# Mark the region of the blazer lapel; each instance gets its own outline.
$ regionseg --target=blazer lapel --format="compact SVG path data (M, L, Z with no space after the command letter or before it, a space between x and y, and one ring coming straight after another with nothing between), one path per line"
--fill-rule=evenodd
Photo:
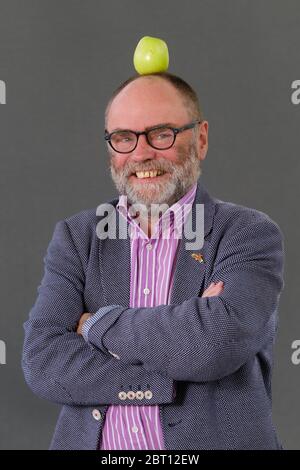
M115 207L116 239L108 238L99 242L99 260L101 272L101 278L103 281L104 298L107 305L115 304L129 307L130 303L130 271L131 267L130 244L130 238L120 239L118 235L120 222L119 217L123 217L116 208L117 200L114 205ZM112 220L115 214L111 214L109 221L110 223L115 224ZM128 222L126 222L127 231L128 229Z
M201 290L205 277L206 267L205 263L207 250L209 242L206 238L210 231L211 231L215 209L215 204L213 200L209 195L202 184L198 179L198 183L195 198L189 217L191 217L193 230L196 228L196 204L204 204L204 243L202 248L197 250L187 250L185 246L187 242L192 241L186 239L184 232L180 243L175 272L173 285L170 298L170 303L179 304L193 296L198 296Z

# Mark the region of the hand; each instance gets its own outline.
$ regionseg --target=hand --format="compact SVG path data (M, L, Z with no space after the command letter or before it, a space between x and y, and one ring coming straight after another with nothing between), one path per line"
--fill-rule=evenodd
M217 296L223 291L224 287L224 282L222 281L217 282L219 283L213 283L206 289L201 297L208 297Z
M82 335L82 328L85 321L89 319L92 315L93 314L87 313L83 313L79 321L77 329L77 333L80 335Z

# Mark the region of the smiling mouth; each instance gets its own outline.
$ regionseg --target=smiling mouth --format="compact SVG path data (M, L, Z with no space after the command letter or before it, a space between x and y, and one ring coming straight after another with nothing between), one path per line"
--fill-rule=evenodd
M150 170L148 171L138 171L132 174L132 176L134 176L139 179L143 179L147 178L149 179L164 175L165 173L164 171L158 170Z

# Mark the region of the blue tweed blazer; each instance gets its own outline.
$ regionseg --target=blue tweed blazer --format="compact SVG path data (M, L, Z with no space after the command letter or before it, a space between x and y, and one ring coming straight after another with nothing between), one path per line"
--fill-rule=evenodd
M96 226L100 219L94 210L86 210L57 223L44 260L45 270L36 301L24 326L25 334L22 365L26 381L34 393L43 398L63 405L50 449L98 449L106 412L109 405L159 405L166 450L237 449L282 449L272 422L271 395L272 355L278 321L278 304L283 285L283 236L277 224L260 211L212 198L199 180L195 200L190 216L195 219L195 203L204 204L205 237L200 252L205 262L199 262L185 247L185 237L180 244L170 304L149 308L129 308L130 290L130 239L100 240L96 233ZM106 305L118 305L90 328L88 343L76 333L76 325L83 312L94 312ZM207 298L200 297L212 281L224 280L225 286L221 295ZM152 391L142 398L124 399L124 393L130 390ZM110 202L116 206L118 198Z

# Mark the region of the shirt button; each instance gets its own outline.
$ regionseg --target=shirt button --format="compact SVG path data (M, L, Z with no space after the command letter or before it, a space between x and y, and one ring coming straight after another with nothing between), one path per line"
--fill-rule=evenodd
M132 428L132 432L137 433L138 431L138 427L134 426Z
M142 400L144 397L144 393L141 391L137 391L136 394L136 398L140 400Z
M98 409L94 409L92 412L92 415L94 419L98 421L101 420L102 416L100 411Z
M148 288L144 288L143 292L144 292L145 295L148 295L150 293L150 289Z
M148 251L152 250L152 244L150 243L149 242L146 246L146 247Z
M127 395L126 392L122 391L120 393L119 391L118 398L121 400L125 400L127 399Z

